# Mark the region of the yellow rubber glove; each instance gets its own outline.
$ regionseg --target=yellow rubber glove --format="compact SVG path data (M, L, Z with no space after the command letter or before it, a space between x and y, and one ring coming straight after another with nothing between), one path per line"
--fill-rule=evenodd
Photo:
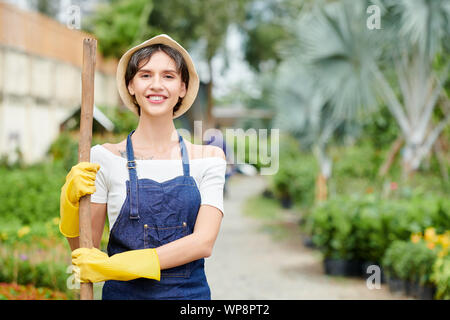
M110 257L105 253L95 248L80 248L72 251L72 264L79 268L80 282L100 282L108 280L115 280L126 281L138 278L144 278L160 280L160 267L159 258L155 249L144 249L127 251L122 253L116 254Z
M96 189L95 186L96 172L100 169L100 165L98 164L87 162L81 162L72 167L66 178L65 183L61 189L60 200L60 220L59 229L62 234L67 237L75 237L79 236L79 200L82 196L95 193Z

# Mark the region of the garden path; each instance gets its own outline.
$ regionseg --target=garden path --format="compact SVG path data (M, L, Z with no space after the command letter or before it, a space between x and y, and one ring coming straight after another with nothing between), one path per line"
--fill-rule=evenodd
M368 289L365 279L355 278L333 277L324 274L319 251L304 247L299 233L297 239L281 240L276 240L269 234L261 229L262 222L257 219L246 216L242 211L246 199L262 192L267 184L267 180L262 176L249 177L239 175L231 177L229 187L229 195L225 199L224 209L225 213L220 232L211 257L205 260L205 268L211 289L212 299L285 299L289 300L306 299L310 300L321 299L333 300L338 299L385 299L406 299L405 295L394 295L389 290L387 284L382 284L380 289Z

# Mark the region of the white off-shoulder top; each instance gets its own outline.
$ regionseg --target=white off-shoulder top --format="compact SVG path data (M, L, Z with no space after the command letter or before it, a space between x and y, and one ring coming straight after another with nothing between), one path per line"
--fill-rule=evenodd
M90 162L99 164L100 168L97 173L95 182L96 192L91 195L91 203L107 203L107 212L110 231L120 212L122 206L126 198L126 182L129 178L126 159L113 153L101 145L97 144L91 148ZM224 214L223 193L225 181L225 175L227 162L223 158L217 157L204 157L206 158L189 159L190 169L190 174L195 180L201 196L201 205L210 205L216 207ZM180 159L166 160L159 159L155 160L136 160L136 165L137 175L139 179L147 178L152 179L160 183L174 178L183 174L182 160L180 155Z

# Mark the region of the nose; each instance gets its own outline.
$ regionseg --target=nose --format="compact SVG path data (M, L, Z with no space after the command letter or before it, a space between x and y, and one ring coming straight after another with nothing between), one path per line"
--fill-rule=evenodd
M155 75L150 83L150 89L154 90L155 91L161 90L162 88L161 78L160 75Z

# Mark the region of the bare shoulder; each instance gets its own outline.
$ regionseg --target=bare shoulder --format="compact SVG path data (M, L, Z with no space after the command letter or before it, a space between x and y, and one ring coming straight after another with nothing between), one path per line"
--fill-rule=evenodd
M207 154L206 158L207 157L218 157L223 159L226 160L226 158L223 150L219 147L210 145L205 145L207 146L202 146L206 149L205 154Z
M106 143L102 144L103 147L108 150L114 154L118 156L123 156L123 152L125 151L126 144L126 140L125 140L115 144L110 143Z
M212 157L218 157L223 159L226 160L224 152L222 149L216 146L209 145L193 144L188 141L185 142L185 143L189 153L191 159L205 158Z

